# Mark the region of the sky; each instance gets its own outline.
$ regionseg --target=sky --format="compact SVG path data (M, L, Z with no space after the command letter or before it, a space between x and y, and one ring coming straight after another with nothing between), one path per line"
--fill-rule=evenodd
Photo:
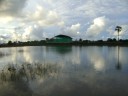
M120 33L120 38L123 39L128 39L128 30L127 32L128 26L128 0L0 0L0 42L8 42L9 40L14 41L18 40L18 41L39 40L43 40L46 38L51 38L55 36L56 35L62 34L70 36L75 40L81 38L85 40L86 39L93 40L97 40L101 39L105 40L109 38L117 38L117 31L116 33L115 28L116 26L120 26L122 27L122 31Z

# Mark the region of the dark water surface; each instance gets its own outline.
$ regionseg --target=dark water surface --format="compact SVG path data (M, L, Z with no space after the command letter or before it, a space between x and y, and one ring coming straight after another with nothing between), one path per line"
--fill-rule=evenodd
M23 47L1 48L0 51L0 96L128 96L128 47L109 47L105 46L101 47L96 46L82 47L63 47L60 46L56 47L36 46L34 47Z

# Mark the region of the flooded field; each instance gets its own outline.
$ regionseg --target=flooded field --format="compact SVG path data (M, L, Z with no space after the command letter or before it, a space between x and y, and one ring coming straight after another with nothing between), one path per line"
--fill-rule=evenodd
M65 46L52 47L48 46L35 46L33 47L18 47L4 48L0 48L0 96L127 96L128 94L128 58L128 47L110 47L104 46L100 47L96 46L81 47L71 46L73 47Z

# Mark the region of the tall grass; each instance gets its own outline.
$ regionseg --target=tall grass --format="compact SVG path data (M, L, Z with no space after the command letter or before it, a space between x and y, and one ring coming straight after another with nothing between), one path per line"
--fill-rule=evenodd
M59 68L60 69L58 65L56 64L46 64L34 63L32 64L28 63L24 63L20 65L16 64L8 64L4 69L0 71L0 79L3 81L18 81L23 80L27 81L36 79L41 78L52 76L52 77L56 76L59 72Z

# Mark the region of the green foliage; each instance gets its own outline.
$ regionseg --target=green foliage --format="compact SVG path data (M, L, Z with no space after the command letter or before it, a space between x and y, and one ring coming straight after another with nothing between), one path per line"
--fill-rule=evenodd
M107 42L117 42L117 41L114 37L113 39L109 38L108 37Z
M8 41L8 45L12 45L13 44L12 41Z

